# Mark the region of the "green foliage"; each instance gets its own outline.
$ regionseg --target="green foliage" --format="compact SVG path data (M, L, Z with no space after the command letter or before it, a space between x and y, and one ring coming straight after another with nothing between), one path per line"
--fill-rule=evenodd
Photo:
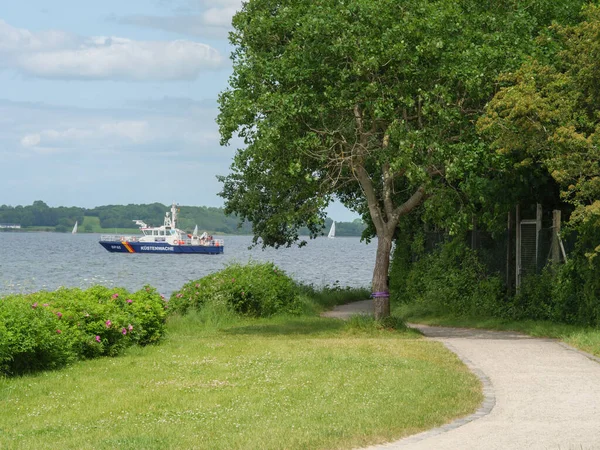
M0 223L15 223L25 227L56 226L60 224L60 231L66 231L72 229L76 221L83 222L85 209L76 207L64 207L52 208L42 201L38 200L31 205L27 206L18 206L14 207L5 205L0 205Z
M501 280L496 276L487 275L483 266L479 261L475 252L466 247L458 238L441 246L433 252L422 257L411 266L410 270L400 282L405 283L400 296L398 292L391 292L399 300L406 303L413 302L422 305L432 311L443 311L459 314L471 315L476 314L495 314L500 309L504 299Z
M393 231L396 221L426 197L428 202L440 201L429 212L457 210L456 191L447 189L472 174L474 168L487 174L497 163L476 135L473 124L495 91L495 79L502 71L516 69L535 47L537 33L555 20L571 19L579 10L582 0L503 2L483 3L478 0L367 0L335 1L287 0L275 3L269 0L247 1L233 19L234 30L231 34L233 70L229 88L220 95L219 125L223 144L238 134L246 145L236 153L229 175L222 178L226 210L252 222L254 237L265 245L287 245L297 239L299 226L305 225L315 235L322 229L323 210L334 196L372 222L385 221ZM370 230L382 234L384 226L377 222Z
M114 356L133 344L145 345L156 342L163 336L166 315L164 299L150 286L132 294L121 288L112 289L101 286L95 286L85 290L63 288L53 292L41 292L25 295L14 295L0 299L0 373L15 374L59 367L75 360L106 355Z
M267 246L288 246L299 239L299 227L306 226L313 237L323 229L325 207L335 198L362 216L368 225L362 236L379 238L372 283L373 291L388 291L387 277L391 244L398 221L423 204L427 213L454 232L464 228L466 202L458 189L466 178L470 192L474 193L501 158L491 158L473 125L495 91L495 81L500 72L516 69L535 48L534 37L554 20L569 18L579 7L581 0L533 0L514 2L482 2L478 0L325 0L317 2L310 0L255 0L245 3L232 20L233 72L228 87L219 97L220 112L218 120L223 145L237 136L243 139L244 147L237 150L229 174L220 178L227 211L251 222L254 242ZM475 167L480 176L472 176Z
M485 116L479 120L479 131L491 141L497 152L510 156L516 170L531 172L543 168L561 187L563 199L572 203L576 208L571 218L571 222L600 221L600 184L598 176L600 172L600 61L600 7L590 4L583 9L583 22L572 26L553 26L543 38L538 41L539 47L536 57L525 62L517 71L506 74L500 79L505 85L489 104Z
M60 367L76 359L75 341L72 324L60 321L54 312L44 307L33 307L29 299L21 296L10 296L0 300L0 374L16 374Z
M405 245L397 245L392 266L391 277L392 295L396 303L404 303L416 308L421 314L448 315L459 317L492 317L505 320L529 320L598 327L600 323L600 264L595 248L600 240L600 229L589 223L578 227L579 233L575 249L571 252L567 263L548 266L538 274L531 274L523 278L518 294L507 298L503 292L503 284L499 276L487 273L476 252L468 249L460 238L444 243L431 253L421 255L416 262L409 262L406 255L416 255Z
M578 237L575 249L571 252L569 262L555 269L551 287L551 295L560 321L566 323L594 326L600 326L600 258L598 254L598 244L600 240L600 227L590 221L577 225Z
M514 320L545 320L557 323L591 326L600 326L600 305L598 301L600 293L600 284L597 277L600 271L585 259L575 257L565 264L545 268L541 274L528 276L524 279L517 295L507 304L502 316Z
M507 304L501 316L515 320L522 320L526 319L537 320L549 320L559 322L564 321L561 313L563 312L553 300L552 294L554 277L552 271L548 269L544 269L540 275L531 275L523 278L518 293Z
M245 265L234 263L220 271L197 280L188 282L179 290L172 293L169 304L171 311L184 314L190 309L202 309L205 304L213 303L226 305L239 314L254 317L266 317L280 313L298 313L298 288L294 281L281 270L271 263L260 263L252 262Z
M413 259L417 259L424 255L425 247L424 236L422 231L423 225L421 221L422 211L417 211L416 213L401 220L396 231L395 245L390 265L389 276L390 297L393 302L407 302L406 289L406 281L412 268Z

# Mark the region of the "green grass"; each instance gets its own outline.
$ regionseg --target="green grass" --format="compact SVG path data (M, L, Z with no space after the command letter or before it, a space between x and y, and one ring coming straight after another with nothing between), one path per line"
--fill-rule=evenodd
M371 292L368 288L341 287L337 285L316 288L312 285L300 285L300 298L301 302L305 307L304 309L306 314L317 314L320 312L331 309L335 306L369 299Z
M488 317L460 317L429 310L417 305L399 305L393 309L395 314L410 322L416 322L431 325L487 329L496 330L516 331L536 337L552 338L560 340L576 348L600 357L600 329L542 321L527 320L517 321Z
M105 358L79 363L64 370L12 379L0 379L0 448L37 449L105 449L124 448L147 449L317 449L353 448L392 440L436 426L473 412L482 400L479 382L456 357L439 343L425 340L413 331L393 331L368 326L362 321L346 322L315 317L281 317L257 320L239 319L230 314L216 311L203 311L183 317L173 317L168 326L169 333L165 342L158 346L130 349L122 358Z

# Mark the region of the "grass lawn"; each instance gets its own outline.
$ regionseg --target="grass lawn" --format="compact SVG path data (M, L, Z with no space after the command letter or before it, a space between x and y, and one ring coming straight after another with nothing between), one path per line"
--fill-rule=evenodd
M413 331L393 331L354 327L338 320L313 317L279 318L257 320L233 319L221 323L207 322L205 317L195 313L170 319L167 339L159 346L130 349L124 356L82 362L62 370L0 381L0 448L21 449L324 449L352 448L389 441L433 427L473 412L483 400L479 382L455 356L438 343L425 340Z
M442 326L518 331L532 336L558 339L576 348L594 355L600 357L600 329L573 325L562 324L545 321L539 321L529 320L517 321L488 317L461 317L429 311L417 305L399 305L393 310L395 314L410 322Z

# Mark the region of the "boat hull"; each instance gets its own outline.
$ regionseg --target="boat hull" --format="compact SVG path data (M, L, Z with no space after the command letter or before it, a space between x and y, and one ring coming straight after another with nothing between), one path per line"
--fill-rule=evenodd
M149 242L113 241L99 241L100 245L110 252L125 253L145 253L168 254L176 253L177 254L221 254L225 251L223 246L189 245L172 245L167 243L157 242L147 243Z

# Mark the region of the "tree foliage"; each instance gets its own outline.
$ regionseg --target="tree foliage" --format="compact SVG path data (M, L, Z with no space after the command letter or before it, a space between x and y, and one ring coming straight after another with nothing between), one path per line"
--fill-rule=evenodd
M6 205L0 205L0 223L12 223L19 224L23 227L42 226L58 226L59 224L67 228L71 229L76 221L83 222L85 209L77 207L61 207L55 208L49 207L44 201L38 200L31 205L14 207Z
M497 152L510 155L516 167L528 170L540 164L561 186L563 198L576 206L572 218L573 222L597 221L600 226L600 7L590 4L584 10L582 23L566 26L554 25L543 39L538 40L540 51L514 72L504 74L501 79L505 85L489 104L486 115L479 120L480 131L491 140L493 147Z
M370 220L379 242L373 282L374 291L385 291L391 240L399 220L426 199L433 209L455 207L447 200L447 188L468 173L487 151L477 137L473 124L494 92L494 80L501 71L517 68L533 47L533 37L553 19L571 14L578 2L557 2L546 0L482 2L474 0L250 0L233 19L233 72L228 89L221 93L219 123L223 143L228 143L237 133L243 140L246 147L237 151L230 175L221 178L227 211L252 221L255 240L267 245L289 245L297 239L299 226L307 225L314 236L322 230L324 207L335 197Z

